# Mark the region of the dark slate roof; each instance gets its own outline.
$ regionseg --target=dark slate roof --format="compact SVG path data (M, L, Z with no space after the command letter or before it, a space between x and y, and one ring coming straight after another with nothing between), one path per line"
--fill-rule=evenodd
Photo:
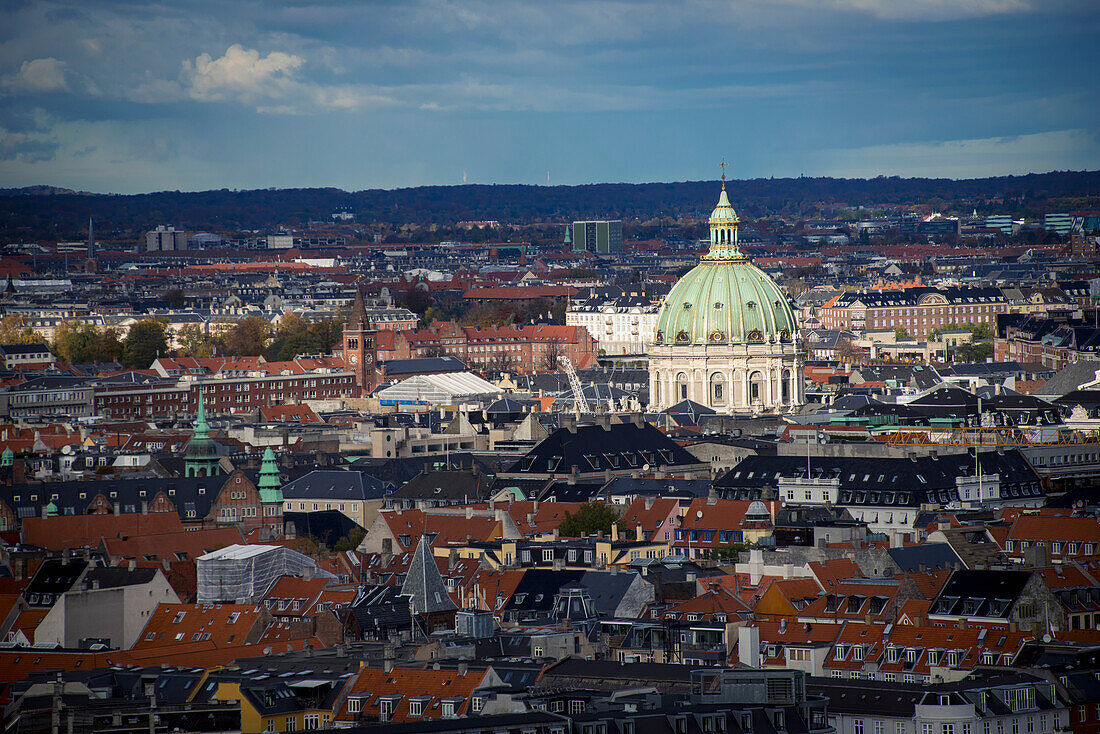
M465 371L469 368L463 361L451 356L444 356L440 357L431 357L389 360L381 363L387 377L434 372L460 372Z
M662 466L698 465L700 461L647 422L640 427L630 423L611 423L610 426L584 425L571 429L558 429L536 446L525 456L508 469L509 473L569 473L574 465L579 472L640 469L647 463L652 470Z
M488 489L492 478L482 473L468 470L439 470L437 471L424 471L391 493L390 497L397 499L432 500L459 500L469 502L487 499Z
M938 456L875 459L872 463L861 457L821 456L811 458L810 467L813 478L838 478L840 486L839 505L891 505L915 507L927 503L943 504L958 499L956 477L973 475L975 460L973 452ZM807 467L806 457L750 455L725 474L715 480L714 485L726 497L736 499L757 499L765 486L776 488L780 477L806 477ZM1020 451L1013 449L1004 451L979 452L978 462L984 474L1001 474L1003 498L1043 496L1040 479Z
M28 344L20 343L14 344L6 344L0 345L0 353L6 356L11 355L24 355L44 353L50 353L49 347L44 343L30 343Z
M282 490L284 498L288 500L295 499L341 501L359 501L382 498L390 485L364 471L335 469L337 470L315 470L283 486Z
M421 614L454 610L458 607L453 601L447 591L434 559L428 539L422 536L415 551L405 580L400 593L408 597L414 613Z
M425 470L431 470L442 464L454 468L467 467L475 462L483 473L492 474L499 470L499 466L489 457L463 452L465 453L452 453L445 456L436 455L432 456L383 459L370 457L358 458L351 462L352 466L394 486L399 486L409 481Z
M485 410L486 415L493 420L507 420L525 415L529 410L531 406L535 405L535 401L526 400L520 401L505 397L490 404Z
M549 482L537 498L541 501L576 502L587 502L596 497L603 485L603 482L587 483L582 482L571 484L565 481Z
M395 585L361 586L351 607L351 611L359 626L365 633L377 635L390 630L408 629L411 625L409 598L401 595L401 590Z
M613 615L637 576L636 572L585 571L573 569L568 570L528 569L516 587L504 610L541 616L549 614L553 606L556 595L564 588L571 585L580 585L586 589L597 612L602 616L608 617Z
M920 545L890 548L887 552L902 572L914 572L924 570L934 570L953 567L962 561L948 543L925 543Z
M154 579L159 569L154 568L136 568L132 570L124 567L112 567L108 568L91 568L84 577L84 583L90 587L93 581L98 583L100 589L113 588L150 583Z
M33 578L24 590L24 598L32 605L52 605L57 596L70 590L76 581L89 565L88 561L77 559L66 561L58 559L46 559L41 565Z
M146 478L51 482L47 484L34 483L18 485L0 485L0 498L14 510L19 518L41 515L42 507L49 502L49 496L57 495L56 504L60 515L84 514L90 502L101 493L110 503L117 503L124 514L140 512L142 501L151 501L161 490L175 505L182 521L195 521L206 516L215 496L227 479L226 474L207 477L150 477ZM245 473L253 482L257 481L257 473L246 469Z
M1078 390L1082 385L1094 382L1098 379L1097 374L1100 370L1100 360L1079 360L1066 366L1033 392L1038 395L1059 397Z
M661 479L649 478L615 477L602 488L600 495L605 498L617 495L625 495L630 494L675 497L705 497L709 492L713 482L709 479L693 479L671 478Z
M962 615L969 617L988 617L1007 618L1015 602L1020 595L1031 576L1031 571L969 570L957 570L952 573L929 608L929 614Z

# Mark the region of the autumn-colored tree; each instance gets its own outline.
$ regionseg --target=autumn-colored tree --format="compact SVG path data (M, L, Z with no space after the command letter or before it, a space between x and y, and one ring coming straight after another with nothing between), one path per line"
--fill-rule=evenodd
M44 342L42 335L25 325L23 317L17 314L13 314L0 319L0 344L20 344Z
M838 341L834 350L837 359L843 362L855 364L862 363L866 357L866 353L853 342L850 338L842 337Z
M225 336L226 349L229 354L237 356L257 356L263 353L264 348L271 334L271 326L269 322L259 316L248 316L238 321L233 328L229 330Z

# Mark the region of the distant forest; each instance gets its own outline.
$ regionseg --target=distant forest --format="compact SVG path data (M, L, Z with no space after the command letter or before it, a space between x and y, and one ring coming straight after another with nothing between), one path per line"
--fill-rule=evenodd
M565 186L501 185L429 186L403 189L350 192L329 188L186 192L173 191L134 195L97 195L44 186L0 190L0 243L83 239L89 216L94 218L99 239L134 239L157 224L171 224L192 231L228 232L269 228L280 224L300 228L310 221L329 221L333 211L344 207L356 213L357 227L367 230L415 225L447 225L466 220L494 220L513 225L565 222L585 218L618 218L644 221L706 216L717 195L716 181L694 182ZM736 209L749 219L780 217L788 219L850 216L856 206L920 205L947 213L1004 213L1035 218L1047 212L1100 207L1100 171L1064 172L962 180L885 177L866 179L801 178L734 180L726 184Z

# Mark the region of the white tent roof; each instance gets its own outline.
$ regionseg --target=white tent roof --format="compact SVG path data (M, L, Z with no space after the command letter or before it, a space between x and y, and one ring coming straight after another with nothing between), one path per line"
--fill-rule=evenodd
M383 389L378 392L379 399L386 400L428 403L447 403L464 396L484 394L497 394L500 388L470 372L454 372L429 375L418 375L410 377L392 386Z

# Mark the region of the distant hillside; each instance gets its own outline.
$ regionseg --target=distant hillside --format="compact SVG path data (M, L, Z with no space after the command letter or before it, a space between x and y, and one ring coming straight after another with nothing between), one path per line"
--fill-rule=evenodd
M71 189L41 185L16 188L0 188L0 196L43 196L67 194L73 194L92 195L91 192L78 192Z
M464 220L498 220L505 223L564 222L579 218L705 217L716 197L717 181L695 182L566 186L488 185L432 186L392 190L278 189L244 191L164 192L136 195L94 195L47 187L0 191L0 236L6 241L73 239L83 235L88 217L93 215L102 236L134 237L154 225L168 223L191 230L261 229L277 224L301 225L310 220L328 220L335 208L351 208L361 225L446 224ZM1051 173L964 180L881 177L870 179L804 178L731 181L726 184L735 207L749 219L777 215L791 218L820 216L842 205L925 204L947 212L951 209L1038 215L1044 212L1087 207L1100 208L1100 171Z

